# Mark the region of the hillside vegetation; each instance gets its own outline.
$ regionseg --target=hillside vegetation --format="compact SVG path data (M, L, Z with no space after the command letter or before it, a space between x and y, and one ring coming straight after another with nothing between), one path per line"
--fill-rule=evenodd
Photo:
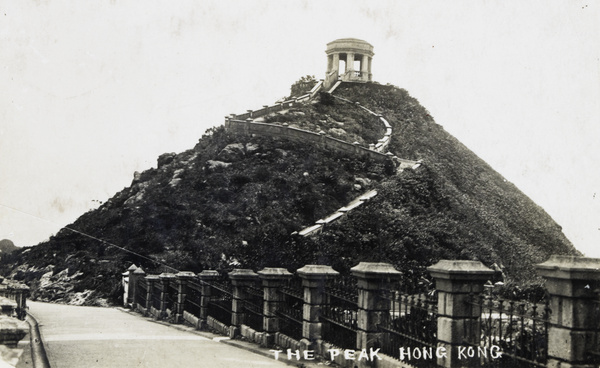
M272 266L295 269L309 263L327 263L342 272L362 261L383 261L392 263L410 280L420 280L425 267L443 258L480 260L503 270L507 280L522 284L538 282L532 265L544 261L551 254L577 254L558 225L538 206L433 121L427 111L404 90L376 84L351 84L345 83L334 93L361 104L384 116L394 128L389 151L402 158L424 161L420 168L396 173L381 164L322 150L315 145L257 136L231 135L222 126L209 130L193 149L177 154L164 154L159 157L157 167L135 175L133 182L96 210L84 214L68 228L35 247L18 250L3 257L1 265L4 274L29 283L37 298L82 304L119 303L121 273L133 262L149 272L214 269L227 270L237 267L257 269ZM352 142L373 143L384 134L379 121L355 106L325 98L324 103L317 101L265 117L265 122L282 123L328 134ZM378 196L315 236L306 238L291 235L341 207L369 189L377 189Z
M0 257L5 254L8 254L18 249L11 240L7 239L2 239L4 240L0 240Z

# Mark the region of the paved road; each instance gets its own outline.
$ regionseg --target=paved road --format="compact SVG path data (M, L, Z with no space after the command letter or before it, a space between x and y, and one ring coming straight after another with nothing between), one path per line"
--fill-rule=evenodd
M222 343L189 331L183 331L173 327L153 322L145 318L112 308L82 307L33 302L28 301L30 312L38 321L43 342L52 368L113 367L142 367L146 368L183 367L220 367L225 368L236 367L253 368L290 367L283 362Z

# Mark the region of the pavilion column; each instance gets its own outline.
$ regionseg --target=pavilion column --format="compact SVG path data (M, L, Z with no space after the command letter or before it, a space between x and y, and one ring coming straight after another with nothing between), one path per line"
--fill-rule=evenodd
M354 53L347 53L346 62L346 72L349 78L351 79L353 76L352 77L352 73L354 70Z
M329 71L331 71L335 70L339 76L339 52L338 54L337 52L333 54L332 69Z
M361 66L361 80L366 81L370 80L369 79L370 72L369 67L369 59L368 55L362 55Z
M326 77L323 85L324 89L328 90L339 81L350 82L363 82L372 81L371 66L373 54L373 46L362 40L351 38L345 38L336 40L327 44L326 54L327 56L327 68ZM345 68L341 69L340 59L345 61ZM357 59L360 63L360 67L354 66Z

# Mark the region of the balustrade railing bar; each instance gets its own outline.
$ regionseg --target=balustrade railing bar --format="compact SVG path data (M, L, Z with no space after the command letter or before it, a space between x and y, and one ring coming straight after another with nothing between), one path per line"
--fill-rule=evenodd
M331 296L343 301L349 305L357 304L358 300L358 290L355 278L344 277L346 278L338 278L328 281L326 288L325 293L331 295Z
M166 309L173 310L174 310L177 299L178 290L177 285L173 282L169 282L169 283L165 291L166 293L166 299L165 297L166 305Z
M288 280L287 284L279 290L284 294L302 300L304 291L302 286L302 282L301 278L295 275L289 280Z
M206 283L211 286L211 296L207 307L208 311L208 315L227 325L231 325L232 305L232 285L226 283L226 278L221 280L216 280Z
M492 295L492 289L490 286L487 293L471 296L471 303L481 308L481 337L479 346L488 349L494 346L498 347L502 353L502 358L488 362L487 367L509 365L517 367L545 367L548 359L548 341L549 317L551 312L548 301L540 304L502 299Z
M226 293L231 294L232 292L232 285L226 281L218 281L214 280L216 281L207 282L212 288L220 291Z
M184 311L186 311L190 313L195 316L197 316L200 314L201 306L199 302L186 298L185 302L184 303Z
M255 286L247 286L246 288L246 292L254 299L258 299L262 300L264 295L263 289Z
M346 311L331 311L331 309L326 312L321 317L330 323L334 324L347 330L355 332L358 330L357 325L356 315L352 314L347 314Z
M142 289L140 293L139 291L136 296L136 303L139 304L145 308L146 304L146 290L144 289Z
M246 321L245 320L246 324L255 330L260 332L263 331L263 310L262 306L257 305L253 303L246 301L244 304L244 309Z
M591 319L595 325L596 330L600 331L600 293L596 292L597 298L593 300L592 299L593 307L594 305ZM592 362L598 366L600 366L600 344L597 344L596 347L597 350L589 350L586 352L591 359Z
M278 312L278 316L280 317L280 332L285 335L297 340L301 340L303 338L302 333L302 321L297 319L291 318L287 315Z
M335 316L332 319L331 313L327 313L321 315L320 319L322 323L322 331L323 339L343 349L356 349L356 331L357 333L356 325L350 327L347 323L337 320Z
M248 294L248 298L244 302L244 309L246 321L246 324L252 328L257 331L263 331L263 304L264 294L263 289L255 285L249 285L245 287L246 294Z
M284 301L279 306L276 314L279 318L279 325L281 333L298 340L302 339L303 310L304 301L300 282L294 281L285 287L279 290L284 296ZM302 282L299 278L298 281Z
M145 307L146 305L147 284L145 279L142 278L137 281L136 294L135 293L136 298L135 302Z
M356 283L356 279L344 278L330 280L325 288L325 292L328 302L322 308L322 313L319 319L323 322L323 338L328 341L342 348L349 349L356 349L356 333L358 329L358 307L357 303L358 299Z
M395 290L389 290L384 287L380 293L380 298L390 301L390 313L388 322L377 325L380 332L384 332L388 335L383 341L381 348L383 353L393 357L398 357L401 348L408 349L428 347L434 349L437 347L437 295L433 292L425 292L414 294L403 293L399 291L397 284ZM417 360L410 363L418 367L424 367L431 366L431 362Z
M301 324L303 323L302 318L302 310L300 309L295 308L287 306L281 306L277 313L279 316L290 320L296 323Z
M199 316L201 308L201 298L202 296L199 288L200 285L190 282L188 285L187 292L184 303L184 310L190 313L195 316Z
M223 297L215 297L211 296L210 301L207 308L208 310L208 315L213 317L219 321L227 325L231 325L231 317L232 313L231 304L231 298Z
M152 295L152 305L156 310L160 310L161 304L160 292L153 292Z

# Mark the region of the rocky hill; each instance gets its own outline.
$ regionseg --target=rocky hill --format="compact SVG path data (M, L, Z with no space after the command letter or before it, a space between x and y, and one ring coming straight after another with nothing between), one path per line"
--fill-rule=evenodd
M442 258L476 259L503 270L507 281L521 285L538 283L532 265L545 260L551 254L578 254L556 223L538 206L437 124L424 108L404 90L372 83L362 84L344 83L333 94L355 101L384 116L394 129L389 151L402 158L423 161L419 169L397 172L389 165L321 149L318 145L285 139L231 134L221 127L209 130L193 149L177 154L162 154L156 167L135 175L133 182L96 210L87 213L44 243L14 252L1 260L2 273L30 284L35 298L80 304L119 303L121 273L133 262L150 272L213 269L229 270L235 267L258 269L268 266L286 267L293 270L307 263L326 263L343 272L360 261L383 261L393 263L410 280L421 279L425 267ZM381 137L385 129L369 114L353 105L322 95L322 99L266 116L262 121L316 131L348 141L367 145ZM376 189L379 195L314 236L304 237L293 234L338 209L369 189Z

